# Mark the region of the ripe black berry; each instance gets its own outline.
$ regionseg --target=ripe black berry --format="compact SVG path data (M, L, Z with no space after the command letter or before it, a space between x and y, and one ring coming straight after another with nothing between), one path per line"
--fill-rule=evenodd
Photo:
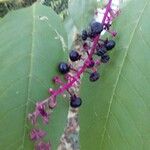
M115 41L111 40L107 41L107 43L105 45L106 49L109 50L113 49L114 48L116 44Z
M103 63L107 63L110 59L109 55L104 55L102 56L101 57L101 62Z
M103 56L107 51L106 47L104 46L103 46L98 49L97 50L96 54L99 56Z
M90 68L94 67L95 63L94 60L90 60L89 64L88 62L87 68Z
M87 39L88 35L87 31L85 30L83 30L82 33L82 40L86 41L85 40Z
M77 108L81 106L82 102L82 101L80 97L76 97L75 95L73 96L71 96L70 101L70 106L74 108Z
M102 32L103 30L103 25L101 23L97 22L93 22L91 25L91 30L94 35L95 36L96 36Z
M81 54L80 56L79 54L76 50L72 50L69 55L71 61L74 61L72 62L79 60L81 58Z
M59 62L58 68L59 72L63 74L65 74L69 72L70 68L70 67L67 63L63 62L61 62L60 64Z
M94 72L90 74L89 80L92 82L94 82L98 80L100 76L98 72Z

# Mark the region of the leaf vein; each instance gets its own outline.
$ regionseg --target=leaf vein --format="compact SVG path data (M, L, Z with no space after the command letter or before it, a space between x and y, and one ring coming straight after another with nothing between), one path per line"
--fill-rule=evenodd
M33 19L32 24L32 36L31 47L30 62L29 72L28 83L28 87L27 98L26 103L25 114L24 118L25 116L24 125L23 137L22 140L23 140L22 142L22 146L21 144L22 148L23 149L24 149L25 143L26 130L27 118L28 110L28 106L30 94L31 82L32 78L31 73L32 75L33 60L34 43L35 38L34 40L35 26L35 5L33 5L32 12L32 18L33 16L32 21Z

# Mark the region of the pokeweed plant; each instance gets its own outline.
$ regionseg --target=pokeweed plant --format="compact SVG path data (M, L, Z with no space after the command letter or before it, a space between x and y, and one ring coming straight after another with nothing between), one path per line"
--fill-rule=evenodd
M110 30L111 24L114 19L118 14L118 12L113 10L111 6L112 4L112 0L109 0L108 4L106 5L105 12L103 17L102 22L92 21L87 29L82 31L81 37L83 41L83 43L82 47L78 50L74 49L70 51L69 56L69 58L71 62L70 64L66 62L60 62L58 66L58 71L62 74L64 75L64 83L60 76L55 76L52 78L53 82L59 85L59 89L54 89L50 88L49 91L50 95L47 99L40 101L37 102L36 105L34 112L30 113L29 112L28 118L31 122L33 126L33 128L30 133L30 137L35 143L35 149L38 150L51 150L51 146L50 142L47 143L43 141L43 139L46 135L47 133L45 131L41 130L38 124L38 117L42 118L44 124L48 124L51 114L51 109L54 109L57 105L57 97L65 92L68 92L70 96L70 105L72 108L76 108L80 107L82 103L82 99L72 90L69 89L72 89L81 80L81 76L85 73L89 73L89 81L93 82L97 81L100 77L100 75L97 70L101 63L106 63L108 62L110 58L108 54L107 53L114 48L116 44L114 40L109 40L107 37L104 41L100 36L103 30L108 32L114 37L116 36L116 32ZM76 62L79 63L78 67L74 68L72 64ZM70 70L74 71L74 75L70 74ZM96 55L100 58L94 58L95 54Z
M67 37L65 30L60 19L50 8L35 4L30 7L11 12L0 20L0 61L0 135L0 149L15 149L34 149L34 144L36 149L56 149L65 126L67 113L68 108L65 103L65 95L61 96L64 93L69 92L70 104L76 111L80 106L80 141L81 149L86 150L92 149L113 150L119 149L124 150L148 150L150 146L149 138L150 112L149 108L150 104L150 86L149 77L150 73L149 48L150 32L149 28L150 24L149 18L150 0L132 0L122 10L122 14L113 25L117 31L118 35L115 40L116 42L115 51L108 53L109 49L115 45L113 38L103 39L98 32L96 36L91 33L93 26L99 29L103 25L103 31L107 30L113 37L116 33L111 31L111 27L106 24L105 25L100 21L90 23L90 26L81 33L82 44L80 48L72 48L68 56L66 51ZM77 5L71 5L70 14L72 21L81 30L86 23L82 24L81 20L82 16L91 22L87 16L93 6L87 4L92 4L93 0L76 0ZM29 112L29 119L35 123L34 113L35 103L36 103L37 124L32 125L26 120ZM49 97L45 106L38 100L43 98L43 97ZM61 91L59 91L63 86L73 81L76 81L71 85ZM86 69L78 77L77 75L84 65ZM80 85L80 95L75 91ZM55 97L52 96L57 91L61 92ZM41 123L41 119L44 123L51 122L46 126ZM69 62L63 60L69 56ZM58 69L63 75L58 76ZM57 104L57 109L50 109ZM106 64L109 59L109 55L112 61ZM46 91L50 86L49 93ZM92 52L91 59L88 58ZM86 6L81 8L81 4ZM91 84L95 81L97 81L95 84ZM100 72L98 68L100 64ZM99 77L102 78L98 82ZM33 145L32 140L35 142ZM95 49L93 47L95 43Z

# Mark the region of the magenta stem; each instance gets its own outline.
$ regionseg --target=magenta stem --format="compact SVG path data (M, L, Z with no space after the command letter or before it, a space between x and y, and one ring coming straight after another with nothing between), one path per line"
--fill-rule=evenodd
M102 24L104 24L106 20L108 14L110 10L112 2L112 0L109 0L108 4L107 5L106 10L104 14L103 21L102 19Z

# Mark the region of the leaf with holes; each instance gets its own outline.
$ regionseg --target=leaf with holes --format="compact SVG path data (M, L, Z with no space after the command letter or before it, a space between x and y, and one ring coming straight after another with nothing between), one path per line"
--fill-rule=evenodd
M66 57L67 36L65 32L64 28L60 19L51 9L45 6L39 4L35 4L31 7L15 11L12 12L2 19L0 23L0 61L1 59L0 68L0 136L0 149L7 150L13 150L20 149L33 150L33 144L29 140L28 134L31 127L27 120L28 113L33 111L35 106L35 101L43 99L48 97L48 88L53 86L51 80L52 76L57 75L57 67L58 63ZM68 106L62 99L59 99L58 107L54 110L49 126L44 128L49 133L47 140L51 141L54 150L58 144L61 135L65 126Z
M88 26L89 23L92 19L94 14L94 11L97 5L97 0L72 0L70 1L69 2L69 12L75 24L79 30L81 30Z
M88 80L88 76L84 79L81 90L81 94L84 102L81 109L80 114L80 125L81 130L80 134L81 146L81 150L146 150L150 149L150 57L150 28L150 20L149 22L150 14L150 0L132 0L124 7L121 14L114 25L114 28L117 30L118 34L116 41L117 45L113 52L111 54L111 62L107 65L102 65L100 71L101 75L101 79L97 83L93 84L87 81Z

